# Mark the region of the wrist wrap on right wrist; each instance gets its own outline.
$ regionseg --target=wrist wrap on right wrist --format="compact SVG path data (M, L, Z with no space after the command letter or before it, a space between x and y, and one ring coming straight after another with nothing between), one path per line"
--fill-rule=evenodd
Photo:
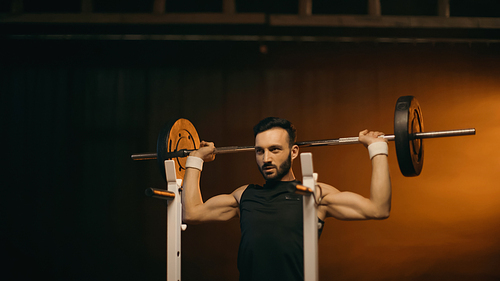
M376 142L369 145L368 148L370 159L378 155L384 155L388 156L388 146L386 142Z

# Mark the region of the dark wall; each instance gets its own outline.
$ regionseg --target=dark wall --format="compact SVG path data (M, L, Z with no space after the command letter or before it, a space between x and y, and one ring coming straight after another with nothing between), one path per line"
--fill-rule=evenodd
M500 50L498 45L472 44L359 44L276 42L267 44L268 52L263 54L257 42L202 42L13 40L3 42L6 49L0 56L0 81L3 160L1 247L7 261L2 264L2 273L16 280L46 277L58 280L165 280L165 202L143 196L147 187L164 187L155 162L132 162L130 154L155 151L157 133L166 121L183 116L194 123L202 139L215 141L218 146L253 145L252 126L262 118L271 115L288 118L297 125L299 141L355 135L366 127L392 133L394 103L399 96L414 95L420 100L427 130L434 130L476 127L478 136L426 141L426 160L421 177L405 179L398 171L394 147L390 149L390 161L394 192L392 217L385 221L353 222L328 221L320 243L320 279L353 280L495 280L500 278L499 204L498 173L500 154L497 149L500 96ZM237 280L236 258L239 239L238 220L210 225L190 225L183 235L183 280ZM368 196L370 166L365 149L359 146L311 149L320 181ZM218 156L216 161L205 165L202 180L203 198L229 192L245 183L262 183L251 153ZM300 165L295 162L296 175L300 178Z

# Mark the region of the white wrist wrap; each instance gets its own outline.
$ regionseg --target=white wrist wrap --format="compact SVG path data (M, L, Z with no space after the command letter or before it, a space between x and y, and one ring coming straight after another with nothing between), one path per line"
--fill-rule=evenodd
M186 162L186 169L189 168L194 168L198 170L202 171L203 163L204 162L203 159L200 158L195 156L188 156Z
M377 155L384 155L388 156L388 146L386 142L376 142L369 145L368 148L370 159L372 159Z

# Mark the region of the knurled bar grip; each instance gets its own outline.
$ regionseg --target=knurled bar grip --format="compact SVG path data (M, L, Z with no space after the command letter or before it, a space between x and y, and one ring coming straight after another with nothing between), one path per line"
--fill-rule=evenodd
M467 129L463 129L439 131L414 133L410 135L410 140L415 139L420 139L437 138L458 136L475 135L476 131L474 127ZM356 144L360 143L358 137L348 137L344 138L321 140L298 142L297 145L301 147L311 147L320 146L339 145ZM222 147L218 148L213 152L217 154L233 153L237 152L250 151L254 150L254 146L231 146L227 147ZM166 159L181 157L187 157L193 150L182 149L182 150L167 153ZM146 154L135 154L130 156L134 160L146 160L157 159L157 153L148 153ZM396 135L385 135L381 137L389 141L394 141Z

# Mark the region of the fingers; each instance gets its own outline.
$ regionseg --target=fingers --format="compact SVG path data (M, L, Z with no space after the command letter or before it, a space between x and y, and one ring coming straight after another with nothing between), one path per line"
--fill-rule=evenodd
M215 146L213 142L211 142L201 141L200 144L200 150L202 147L204 152L205 151L212 153L215 151Z
M212 142L207 142L202 140L200 143L200 148L203 147L209 147L211 146L215 148L214 143Z
M194 152L192 152L192 156L197 156L201 158L205 161L207 162L212 161L215 159L215 155L214 150L215 152L215 146L213 142L201 141L200 144L200 148Z
M366 128L365 130L363 130L359 132L359 136L364 135L365 135L369 132Z
M383 132L377 131L370 131L366 129L364 130L359 132L359 141L366 146L367 146L375 142L387 142L387 140L381 137L385 135Z
M370 131L366 129L362 131L360 131L359 136L373 137L377 138L381 136L385 135L385 133L378 131Z

